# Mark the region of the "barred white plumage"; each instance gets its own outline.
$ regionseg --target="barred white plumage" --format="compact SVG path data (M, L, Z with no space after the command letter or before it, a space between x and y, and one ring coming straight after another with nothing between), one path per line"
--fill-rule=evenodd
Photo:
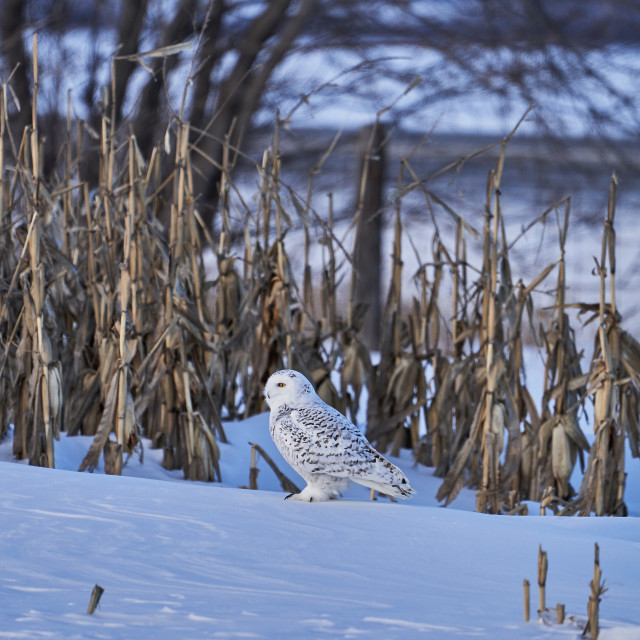
M294 500L309 501L325 501L339 496L352 481L393 497L407 498L414 492L403 472L374 449L354 424L338 411L324 402L316 393L310 382L299 372L291 370L282 370L272 374L265 387L264 394L271 411L269 428L273 440L283 457L308 484L303 491L288 497Z

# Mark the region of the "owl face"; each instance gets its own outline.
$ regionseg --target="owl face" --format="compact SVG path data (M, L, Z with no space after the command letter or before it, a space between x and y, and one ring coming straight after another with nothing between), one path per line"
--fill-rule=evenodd
M294 407L301 402L308 401L311 396L315 396L315 392L310 382L299 372L292 370L280 370L273 374L268 380L264 390L264 396L270 408L273 409L283 404Z

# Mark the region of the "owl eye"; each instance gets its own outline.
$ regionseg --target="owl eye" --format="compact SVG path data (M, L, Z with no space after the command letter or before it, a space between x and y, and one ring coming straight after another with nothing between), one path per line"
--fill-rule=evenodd
M286 383L280 382L276 384L278 385L277 386L281 388L286 386Z

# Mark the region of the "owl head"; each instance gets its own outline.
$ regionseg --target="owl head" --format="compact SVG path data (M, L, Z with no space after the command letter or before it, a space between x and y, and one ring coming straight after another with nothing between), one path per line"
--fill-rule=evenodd
M315 391L311 383L300 373L296 371L287 369L278 371L271 375L265 386L264 392L264 396L270 408L273 409L285 404L293 408L300 404L308 403L312 399L316 397Z

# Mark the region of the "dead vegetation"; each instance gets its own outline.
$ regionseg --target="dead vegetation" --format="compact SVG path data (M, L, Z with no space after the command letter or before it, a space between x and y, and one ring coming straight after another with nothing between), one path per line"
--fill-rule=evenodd
M166 469L183 469L186 479L220 480L218 441L226 441L221 417L235 419L262 411L262 385L274 370L287 366L300 370L313 381L323 399L354 417L366 389L368 437L382 450L411 446L418 464L433 466L443 481L437 498L449 504L463 486L476 488L478 512L523 513L528 499L561 513L624 514L625 439L633 456L639 457L640 344L622 328L615 302L615 176L597 269L601 282L600 301L580 305L595 325L596 350L588 371L582 371L565 300L565 240L569 232L570 198L552 204L531 226L555 217L558 222L558 257L529 282L513 281L501 199L501 177L512 133L502 141L497 164L488 177L483 227L477 231L430 189L430 178L416 176L409 157L402 159L394 202L393 270L382 318L379 362L374 366L360 334L366 308L354 302L353 258L334 229L331 196L326 215L312 207L313 178L330 158L330 147L313 168L304 196L282 181L279 141L284 120L276 119L272 144L256 164L256 198L247 200L232 179L238 152L226 142L221 174L219 219L214 232L204 228L194 187L193 157L204 158L199 142L208 134L193 131L178 113L161 146L143 158L134 132L119 128L107 94L99 132L67 117L67 136L50 176L43 176L38 162L47 136L37 128L37 58L35 54L32 123L16 138L11 129L12 99L10 80L2 86L0 106L0 241L3 250L0 265L0 437L14 424L14 455L36 465L55 466L55 438L83 434L95 438L79 470L94 469L103 453L107 471L120 474L125 457L141 450L141 435L163 450ZM417 293L408 300L403 288L403 198L419 192L435 233L429 259L413 244L421 266L414 278ZM525 323L529 324L546 362L543 392L527 387L522 338ZM555 298L547 327L536 327L532 292L555 277ZM99 184L92 188L83 174L79 151L87 136L99 149ZM582 407L593 399L595 441L590 447L578 423ZM480 264L472 265L467 254L467 237L480 235L484 249ZM584 479L577 496L568 482L574 467L588 453ZM448 247L437 223L443 214L455 224L453 247ZM322 265L314 270L310 256L319 228ZM302 229L302 246L291 247L284 239L293 228ZM302 273L293 273L291 250L304 256ZM346 305L338 300L341 281L351 282ZM215 275L205 269L205 252L216 257ZM462 171L465 159L438 173ZM451 285L452 299L441 294L446 281ZM339 389L330 375L340 371Z

